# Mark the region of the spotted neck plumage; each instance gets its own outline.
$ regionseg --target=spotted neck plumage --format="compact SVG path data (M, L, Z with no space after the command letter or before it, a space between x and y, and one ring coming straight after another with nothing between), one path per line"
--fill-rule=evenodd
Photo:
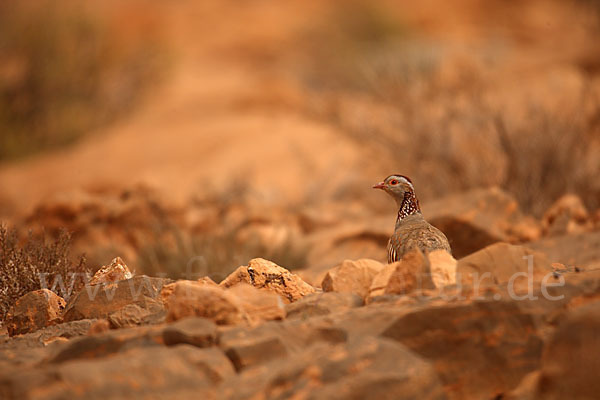
M411 215L417 214L421 214L421 210L420 207L419 202L414 192L415 191L408 191L404 193L404 197L400 205L397 216L396 225L400 223L400 221L407 217Z

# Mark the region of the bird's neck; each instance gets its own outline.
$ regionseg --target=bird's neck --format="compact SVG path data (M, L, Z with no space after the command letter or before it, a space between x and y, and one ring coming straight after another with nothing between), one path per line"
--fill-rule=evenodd
M402 220L407 217L411 215L417 214L421 214L421 211L418 199L413 191L406 191L401 202L399 202L399 207L396 224L397 224Z

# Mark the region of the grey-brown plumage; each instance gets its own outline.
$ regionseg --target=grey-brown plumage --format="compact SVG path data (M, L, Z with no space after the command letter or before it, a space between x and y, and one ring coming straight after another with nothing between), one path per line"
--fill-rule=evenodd
M393 197L399 207L394 232L388 243L388 264L402 259L404 254L413 249L417 248L426 253L435 250L444 250L451 253L451 249L447 238L441 231L430 224L425 220L421 212L418 200L415 194L411 180L407 177L402 175L390 175L382 182L372 187L384 190Z

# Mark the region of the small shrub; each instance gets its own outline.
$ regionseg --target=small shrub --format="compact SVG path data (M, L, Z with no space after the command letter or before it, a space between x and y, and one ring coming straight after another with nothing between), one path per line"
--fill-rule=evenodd
M8 311L17 299L30 291L37 290L45 286L67 300L72 292L82 287L86 280L88 272L84 255L76 263L71 262L70 255L71 235L63 230L55 241L47 241L45 237L35 238L30 234L23 244L20 245L16 230L9 230L5 225L0 225L0 320L4 319Z

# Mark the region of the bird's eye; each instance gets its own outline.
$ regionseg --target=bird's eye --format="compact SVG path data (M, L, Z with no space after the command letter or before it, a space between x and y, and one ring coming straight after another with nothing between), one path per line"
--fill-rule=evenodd
M389 181L390 185L396 185L398 184L398 180L393 179L392 181L391 179L390 183Z

